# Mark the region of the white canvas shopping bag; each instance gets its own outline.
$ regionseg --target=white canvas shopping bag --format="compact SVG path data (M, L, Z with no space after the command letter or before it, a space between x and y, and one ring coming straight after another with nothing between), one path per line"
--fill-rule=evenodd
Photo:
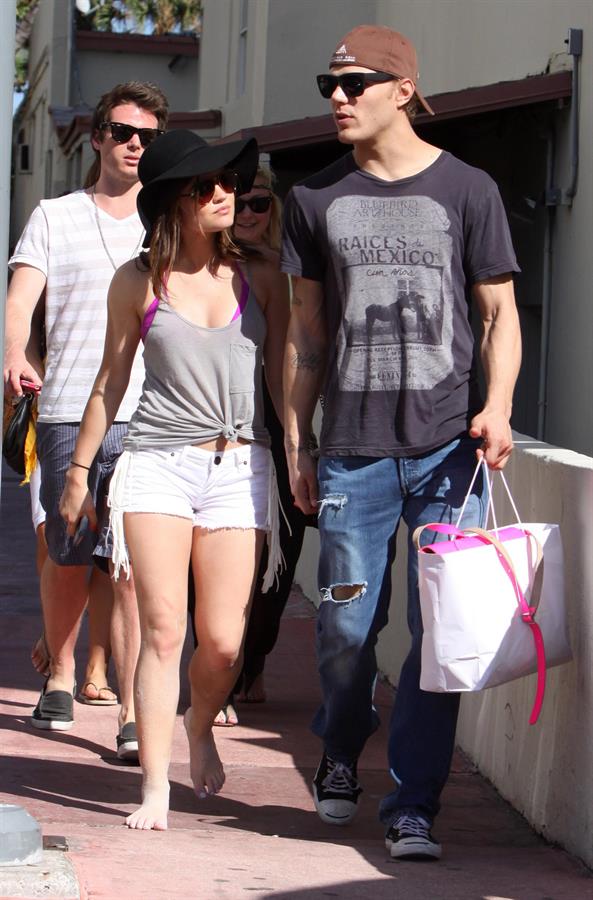
M536 696L530 719L532 724L537 721L544 697L546 669L572 659L568 637L564 599L562 543L559 527L553 524L521 523L504 475L500 473L517 519L516 524L498 528L493 507L490 476L485 461L477 465L466 501L481 465L487 485L494 528L489 531L478 528L461 529L457 526L435 523L417 529L413 537L418 550L419 590L423 625L421 690L438 692L482 690L537 671L538 677ZM425 530L448 534L450 539L420 546L420 535Z

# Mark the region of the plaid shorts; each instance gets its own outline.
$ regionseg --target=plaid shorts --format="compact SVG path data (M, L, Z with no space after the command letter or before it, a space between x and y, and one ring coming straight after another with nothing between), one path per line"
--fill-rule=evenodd
M89 565L94 561L93 554L100 558L111 558L112 552L108 530L106 503L109 481L122 450L122 443L127 430L127 423L114 423L105 438L88 474L89 490L97 511L99 526L98 533L87 530L80 544L74 548L72 540L66 533L66 525L59 512L59 503L65 484L66 472L73 454L79 431L79 423L51 423L37 422L37 449L41 471L40 500L46 515L45 532L50 559L59 566Z

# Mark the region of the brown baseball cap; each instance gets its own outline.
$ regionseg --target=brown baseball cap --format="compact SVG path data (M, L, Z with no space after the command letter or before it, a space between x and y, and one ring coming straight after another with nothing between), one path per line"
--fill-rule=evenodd
M416 96L426 111L432 115L435 114L417 87L417 81L419 77L416 50L412 43L403 35L384 26L360 25L348 32L338 44L330 60L330 67L344 65L356 65L382 72L411 79L414 83Z

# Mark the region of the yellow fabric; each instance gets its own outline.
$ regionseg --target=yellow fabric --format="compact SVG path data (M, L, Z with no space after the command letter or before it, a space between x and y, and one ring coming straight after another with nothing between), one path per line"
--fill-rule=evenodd
M28 429L24 451L25 474L20 486L29 483L30 478L38 463L36 445L37 397L35 398L31 406ZM3 407L3 435L4 435L14 411L13 403L5 395Z
M29 483L31 475L37 466L36 434L37 405L35 401L32 408L25 445L24 453L25 459L25 475L21 484L22 485Z

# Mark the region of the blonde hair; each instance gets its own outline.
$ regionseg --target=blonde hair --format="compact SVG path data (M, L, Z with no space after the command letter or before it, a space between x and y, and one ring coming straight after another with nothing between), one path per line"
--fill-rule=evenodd
M260 188L269 190L271 195L272 200L269 223L263 236L264 243L274 251L279 252L281 247L282 221L282 204L280 199L274 191L275 183L276 179L273 173L269 168L260 166L257 170L251 190Z

